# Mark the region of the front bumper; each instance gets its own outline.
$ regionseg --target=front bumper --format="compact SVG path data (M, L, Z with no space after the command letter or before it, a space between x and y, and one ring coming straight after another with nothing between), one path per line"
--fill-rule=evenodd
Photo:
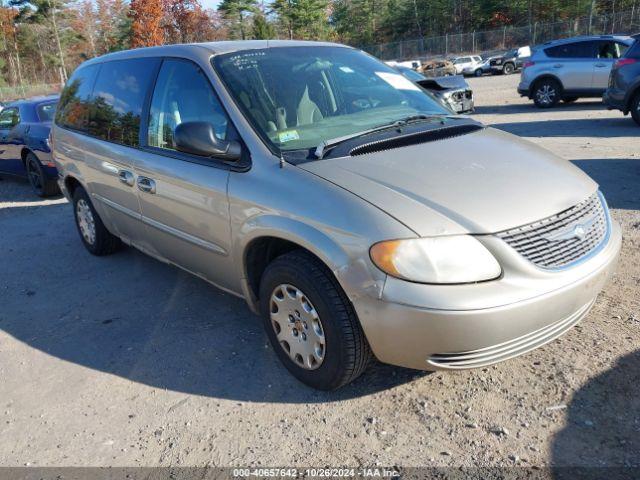
M517 91L520 96L527 97L531 97L529 88L521 86L520 85L517 89Z
M614 221L608 242L598 254L581 265L556 274L540 273L540 278L530 280L526 278L503 279L471 285L443 286L411 284L394 279L387 279L381 299L362 297L353 302L372 350L381 362L423 370L457 369L482 367L520 355L551 341L569 329L585 316L614 269L621 245L620 227ZM418 305L417 296L422 292L425 297L438 298L443 291L452 308L442 303L435 308ZM528 298L515 299L525 291ZM554 288L541 291L541 285ZM560 283L553 275L563 276ZM470 308L460 308L464 301Z

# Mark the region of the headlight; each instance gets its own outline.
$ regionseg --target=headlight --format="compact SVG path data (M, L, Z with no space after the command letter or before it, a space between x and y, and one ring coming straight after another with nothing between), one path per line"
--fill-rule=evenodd
M446 284L469 283L495 279L501 275L501 267L493 256L478 240L468 235L385 241L373 245L370 250L370 256L375 265L389 275L405 280L421 283Z

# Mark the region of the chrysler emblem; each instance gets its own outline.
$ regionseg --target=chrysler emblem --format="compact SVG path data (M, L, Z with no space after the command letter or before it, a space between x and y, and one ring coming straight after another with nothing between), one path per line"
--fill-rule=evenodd
M548 241L553 242L569 240L575 238L579 240L583 240L592 226L598 219L598 217L594 217L585 223L571 225L559 231L551 233L543 237Z

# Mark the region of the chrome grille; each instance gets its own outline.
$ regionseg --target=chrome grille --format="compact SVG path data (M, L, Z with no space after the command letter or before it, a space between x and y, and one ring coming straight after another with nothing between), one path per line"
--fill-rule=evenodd
M601 245L607 236L609 227L608 216L604 202L596 192L588 199L565 211L537 222L496 234L524 257L536 265L545 268L562 268L578 261L592 252Z

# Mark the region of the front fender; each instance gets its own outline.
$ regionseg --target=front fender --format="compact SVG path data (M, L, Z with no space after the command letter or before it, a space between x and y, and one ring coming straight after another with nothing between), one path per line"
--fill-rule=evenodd
M372 265L368 257L368 246L365 239L348 232L332 230L330 235L317 227L293 218L269 214L265 214L248 219L237 232L233 250L234 264L242 266L241 277L243 292L251 308L257 311L256 300L249 287L247 276L247 264L246 253L249 245L258 238L271 237L280 238L299 245L318 257L332 272L351 301L364 294L380 298L386 276ZM349 250L345 249L340 245L349 245Z

